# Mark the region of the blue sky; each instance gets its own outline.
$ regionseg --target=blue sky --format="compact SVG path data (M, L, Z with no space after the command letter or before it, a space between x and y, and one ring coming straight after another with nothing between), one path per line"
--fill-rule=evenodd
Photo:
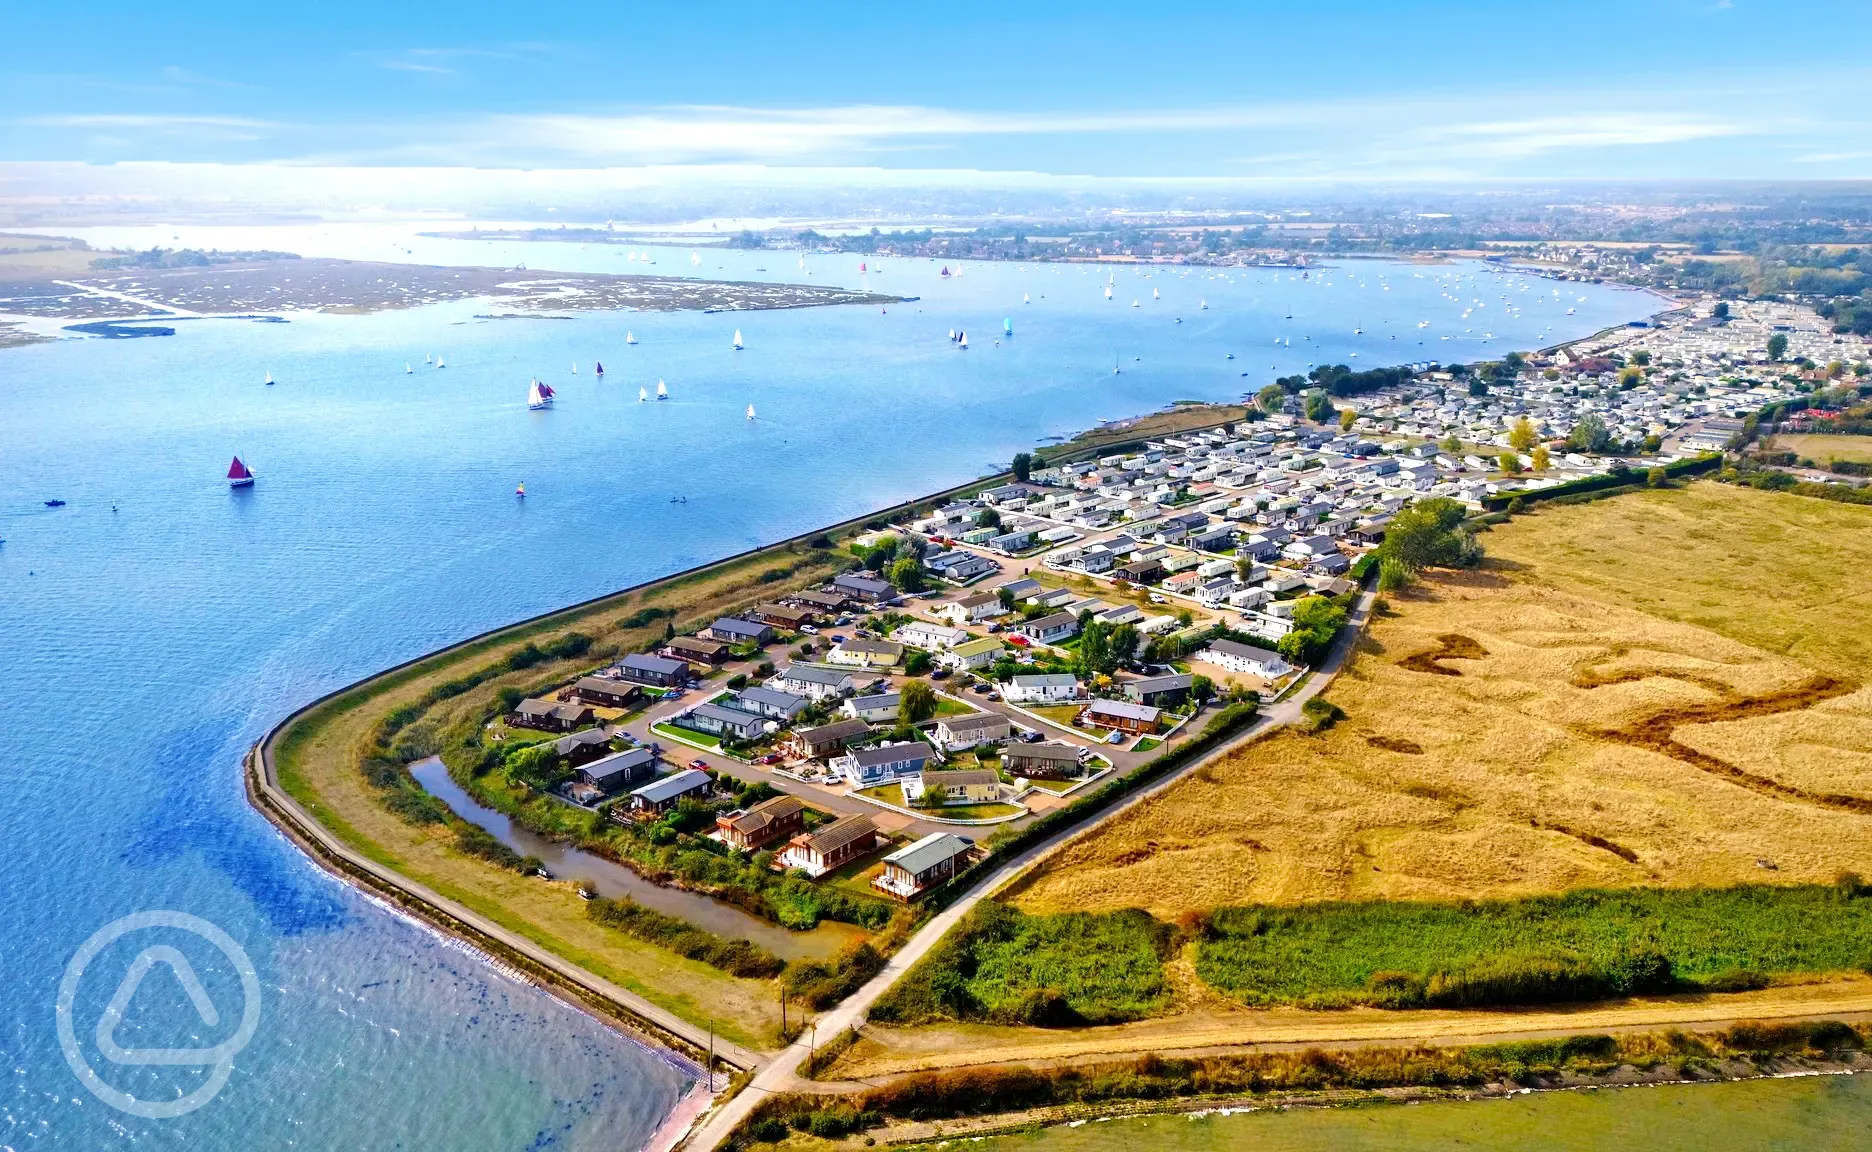
M999 3L990 5L608 4L584 8L471 3L415 7L341 0L317 6L95 3L14 5L0 40L0 161L169 161L198 163L595 168L738 165L1020 172L1102 176L1399 181L1587 177L1787 179L1872 176L1871 3L1808 0L1623 0L1619 2L1104 4Z

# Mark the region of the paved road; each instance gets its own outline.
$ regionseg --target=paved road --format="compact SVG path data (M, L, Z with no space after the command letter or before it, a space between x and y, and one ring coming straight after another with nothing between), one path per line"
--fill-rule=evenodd
M1300 688L1279 703L1269 706L1251 727L1225 745L1136 792L1087 823L1068 829L1012 858L948 908L930 920L892 956L883 970L852 996L817 1019L817 1027L767 1063L740 1093L709 1116L683 1146L691 1152L710 1152L721 1145L763 1099L771 1095L823 1087L798 1076L797 1069L809 1056L814 1042L833 1039L847 1029L862 1024L873 1003L934 946L978 902L1005 887L1020 874L1074 840L1172 786L1199 765L1227 755L1275 728L1299 720L1304 702L1323 690L1343 665L1367 625L1376 595L1368 590L1360 598L1329 657Z

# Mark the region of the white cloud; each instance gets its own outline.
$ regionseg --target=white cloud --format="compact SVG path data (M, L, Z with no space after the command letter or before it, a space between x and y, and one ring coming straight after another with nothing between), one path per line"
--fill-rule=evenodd
M155 130L185 128L242 128L263 129L280 127L274 122L238 116L154 114L61 114L16 118L12 123L34 127L77 128L138 128Z

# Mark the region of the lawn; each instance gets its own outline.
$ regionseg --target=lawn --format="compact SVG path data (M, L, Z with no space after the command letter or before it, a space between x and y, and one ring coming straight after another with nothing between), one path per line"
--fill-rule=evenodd
M886 803L902 807L908 807L908 803L903 796L900 782L893 782L857 790L855 794Z
M1704 482L1524 514L1482 536L1490 560L1479 572L1433 574L1418 590L1389 595L1357 657L1326 693L1348 716L1318 736L1284 730L1205 767L1057 853L1008 898L1031 913L1145 908L1162 918L1238 903L1513 898L1595 887L1709 888L1764 881L1825 884L1872 861L1872 691L1861 686L1872 663L1872 604L1862 574L1872 570L1872 509Z
M1139 739L1131 750L1139 753L1153 751L1161 747L1164 741L1156 737L1146 736Z
M1314 903L1297 908L1248 907L1220 910L1196 953L1196 971L1207 983L1252 1004L1420 1006L1454 1007L1578 1000L1689 988L1732 989L1760 985L1776 974L1852 971L1872 965L1872 888L1839 886L1774 887L1759 885L1720 889L1581 890L1563 896L1460 904L1437 902Z
M937 695L936 702L935 717L951 716L971 714L981 709L968 703L964 700L952 699L943 695Z
M652 732L673 740L701 746L719 752L721 747L719 738L714 735L666 723L658 723L651 726Z
M1078 780L1030 779L1029 783L1036 789L1056 794L1063 794L1083 782Z
M927 815L935 819L962 820L992 820L1021 815L1026 810L1012 803L989 802L972 804L953 804L927 810Z
M1062 1026L1130 1020L1155 1014L1166 1006L1171 994L1162 963L1173 943L1173 929L1135 910L1105 915L1070 914L1034 917L993 901L983 901L871 1009L871 1020L905 1024L947 1019Z
M1071 729L1075 727L1073 722L1085 706L1081 704L1026 705L1022 706L1028 711L1044 718L1059 726Z

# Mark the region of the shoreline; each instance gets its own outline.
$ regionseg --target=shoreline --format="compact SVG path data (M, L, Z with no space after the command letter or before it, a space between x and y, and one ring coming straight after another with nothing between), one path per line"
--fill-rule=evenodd
M492 640L548 627L555 620L575 616L766 555L780 555L819 536L836 536L1008 480L1009 473L999 471L724 557L490 629L404 661L322 694L271 725L242 758L242 776L249 803L320 868L401 912L512 967L570 1005L622 1030L626 1035L699 1062L708 1042L704 1031L650 1001L556 955L521 934L505 928L350 846L280 785L275 753L297 726L328 706L425 665L442 662ZM1099 425L1056 447L1053 461L1100 453L1159 434L1144 430L1131 437L1111 437L1112 425ZM1143 413L1124 422L1132 428L1154 416L1223 415L1221 419L1181 423L1177 431L1192 431L1240 421L1240 406L1217 405ZM716 1057L745 1074L766 1065L767 1057L715 1035Z

